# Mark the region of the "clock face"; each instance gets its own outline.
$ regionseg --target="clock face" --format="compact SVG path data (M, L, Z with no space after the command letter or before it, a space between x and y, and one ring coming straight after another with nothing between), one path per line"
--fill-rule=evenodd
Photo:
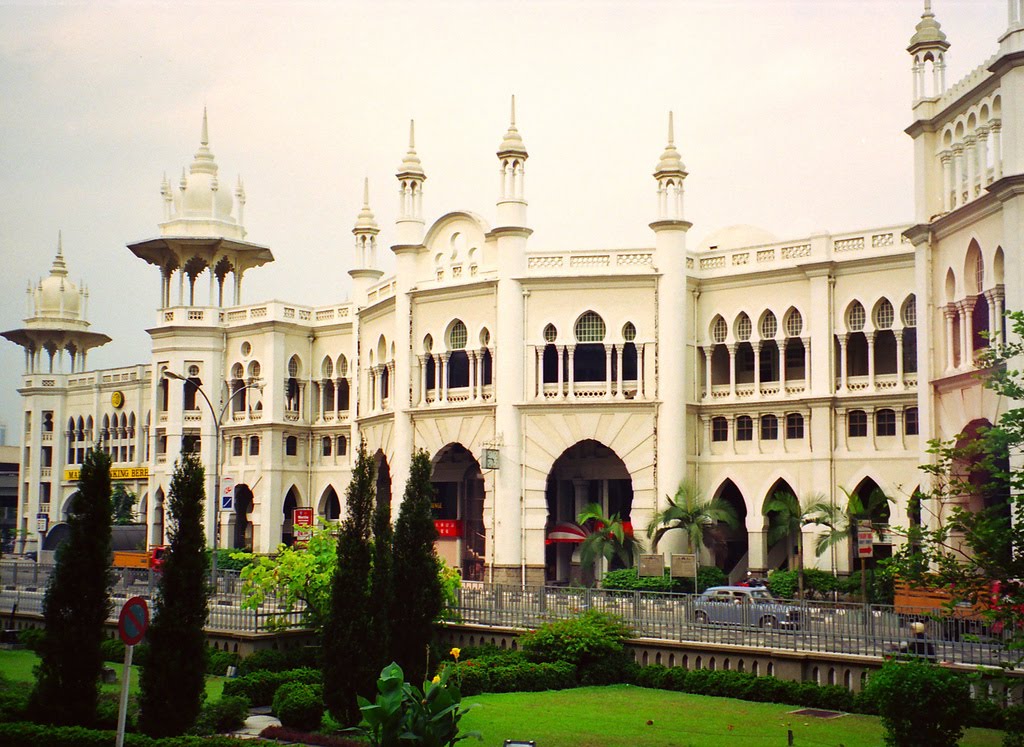
M111 403L113 407L118 409L122 407L124 403L124 396L123 392L119 391L114 391L111 396Z

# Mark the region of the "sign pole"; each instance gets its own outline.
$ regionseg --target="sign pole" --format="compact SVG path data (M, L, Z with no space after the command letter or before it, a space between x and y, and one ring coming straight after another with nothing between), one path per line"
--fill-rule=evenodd
M116 747L123 747L125 734L126 716L130 683L131 667L133 655L134 645L126 645L122 679L122 685L120 697L116 742Z

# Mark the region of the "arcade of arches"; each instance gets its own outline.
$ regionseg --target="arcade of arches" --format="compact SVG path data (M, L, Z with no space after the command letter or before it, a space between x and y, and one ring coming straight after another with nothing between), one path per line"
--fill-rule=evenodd
M459 443L452 443L441 449L434 458L431 480L436 492L433 507L434 515L439 534L438 553L450 567L460 568L464 580L483 581L486 562L486 533L483 517L485 494L484 479L478 462L471 452Z

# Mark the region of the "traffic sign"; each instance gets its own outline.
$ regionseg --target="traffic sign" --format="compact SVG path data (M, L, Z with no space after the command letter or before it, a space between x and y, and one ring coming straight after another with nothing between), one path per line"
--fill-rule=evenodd
M294 508L293 515L293 524L304 528L297 531L295 537L296 542L302 543L307 542L312 538L312 528L314 524L314 513L312 507Z
M871 520L859 520L857 528L857 556L860 558L869 558L873 557L874 540L875 536Z
M234 478L225 476L221 478L220 491L220 507L221 511L234 511Z
M121 609L118 621L118 629L121 640L128 646L134 646L141 642L148 628L149 620L149 612L147 602L141 597L136 596L128 600Z

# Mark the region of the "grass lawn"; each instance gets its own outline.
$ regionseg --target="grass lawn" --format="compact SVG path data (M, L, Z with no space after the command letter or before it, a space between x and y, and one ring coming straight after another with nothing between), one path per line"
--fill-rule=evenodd
M787 743L787 729L793 729L796 747L838 746L853 747L878 747L882 742L882 728L878 717L853 715L827 720L790 715L797 707L694 695L622 685L539 693L487 694L465 698L465 703L480 703L461 722L465 729L481 731L484 742L467 741L462 744L500 745L504 739L535 740L540 747L758 747L778 747ZM960 744L964 747L1000 747L1003 732L984 729L969 729Z
M4 650L0 652L0 674L12 681L34 682L33 669L39 659L34 652L27 650L8 651ZM226 677L207 676L205 686L208 699L217 700L221 695ZM108 662L107 666L113 667L118 676L118 684L101 685L102 692L109 692L120 693L120 680L124 663L113 664ZM140 673L140 669L133 665L130 686L130 691L133 695L138 693L138 685Z

